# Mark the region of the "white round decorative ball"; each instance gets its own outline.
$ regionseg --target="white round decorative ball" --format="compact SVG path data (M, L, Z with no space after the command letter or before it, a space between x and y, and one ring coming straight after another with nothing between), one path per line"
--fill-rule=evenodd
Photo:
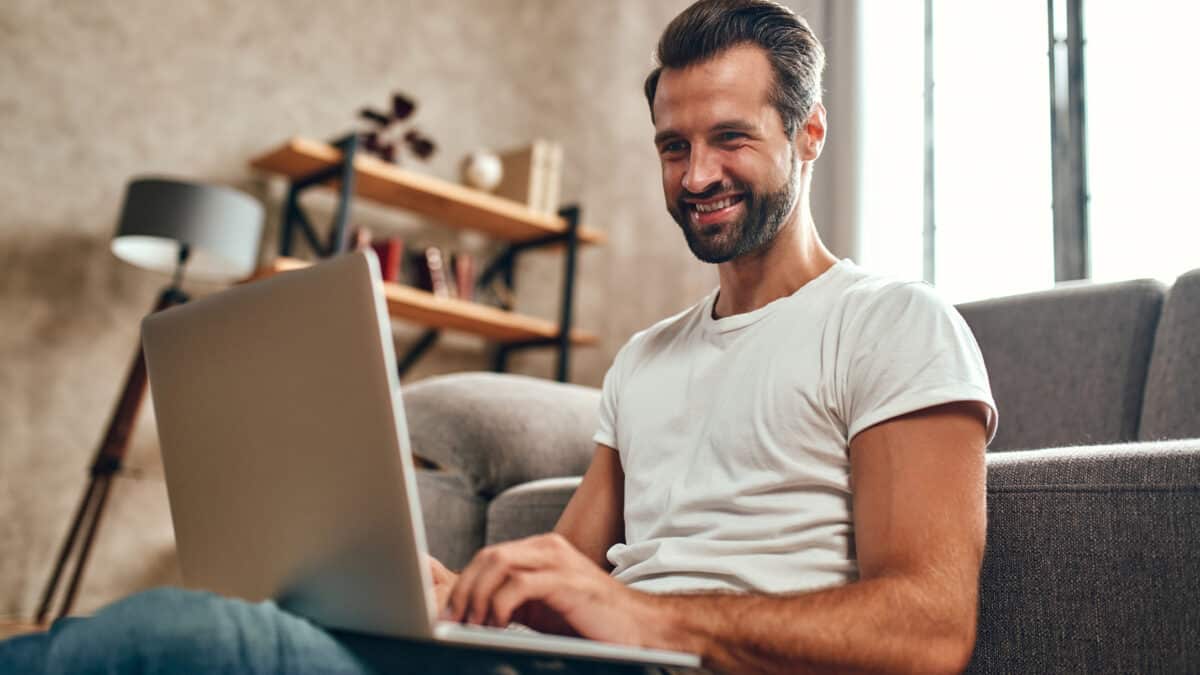
M463 182L469 186L488 192L498 186L503 176L503 169L501 161L495 154L484 151L477 151L466 156L463 161L461 169Z

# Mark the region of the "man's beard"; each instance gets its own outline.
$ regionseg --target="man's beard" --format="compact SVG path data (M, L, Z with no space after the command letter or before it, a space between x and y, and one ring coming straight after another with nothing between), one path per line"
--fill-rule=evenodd
M699 194L686 193L673 205L668 202L668 211L681 228L690 249L699 260L708 263L719 264L747 254L763 250L773 242L783 223L794 208L800 188L798 162L793 162L788 179L779 190L759 194L746 185L736 181L719 185ZM696 232L690 218L691 207L682 198L702 199L730 192L741 193L745 214L739 219L727 225L724 232L714 237L705 237Z

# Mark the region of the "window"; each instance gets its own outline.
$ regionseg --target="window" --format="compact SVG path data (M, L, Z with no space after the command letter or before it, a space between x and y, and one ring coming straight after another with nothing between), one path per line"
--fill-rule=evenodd
M950 301L957 302L1048 288L1055 278L1050 86L1048 52L1048 5L1044 2L963 2L959 0L900 0L865 3L863 14L863 210L862 263L870 269L907 278L921 278L925 257L923 191L933 192L932 281ZM1200 267L1200 217L1191 194L1200 175L1200 95L1192 84L1192 28L1200 22L1200 5L1169 0L1148 0L1135 6L1080 0L1083 4L1087 182L1089 189L1087 242L1091 278L1102 281L1151 276L1168 281L1184 271ZM925 7L932 9L932 183L925 183L924 87ZM1055 6L1078 0L1054 0Z
M861 263L873 272L911 279L922 279L923 175L923 0L868 3L862 15L862 39L865 53L862 65L862 150L864 158L862 169L862 216L864 231L860 241Z
M963 2L959 0L934 0L933 7L934 186L935 190L935 285L953 302L1034 290L1053 285L1054 276L1049 121L1049 91L1046 54L1048 16L1043 2Z
M934 282L949 300L956 302L1047 287L1053 283L1052 227L1046 50L1047 13L1043 3L964 3L959 0L933 0L933 14ZM864 209L863 264L874 271L910 278L923 277L924 171L924 0L868 3L863 14L863 97Z
M1169 282L1183 272L1200 267L1200 167L1200 95L1195 81L1195 28L1200 22L1200 5L1174 0L1143 0L1135 5L1109 2L1084 2L1085 63L1091 276L1098 281L1148 277Z

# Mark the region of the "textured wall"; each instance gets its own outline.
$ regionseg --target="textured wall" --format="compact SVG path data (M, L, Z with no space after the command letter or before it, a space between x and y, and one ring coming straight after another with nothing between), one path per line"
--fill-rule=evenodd
M609 233L610 245L583 253L577 294L578 324L603 336L599 348L575 351L573 381L598 386L611 357L631 333L695 300L716 282L712 268L694 262L663 208L651 128L640 89L658 33L687 0L484 0L351 2L198 0L193 3L10 0L0 3L0 359L0 617L31 616L55 551L83 489L85 470L113 407L136 343L138 323L166 279L122 264L107 249L125 182L135 174L159 173L235 185L265 200L270 208L266 247L274 247L279 185L247 170L246 159L294 134L329 139L354 126L353 112L364 103L384 104L393 88L407 91L420 101L416 123L441 144L436 160L417 168L452 179L459 158L474 148L506 148L540 135L561 140L566 148L564 198L583 204L585 222ZM130 590L178 578L150 405L146 405L135 437L130 470L117 482L78 608L84 612ZM530 255L518 272L520 310L553 317L562 262L550 252ZM430 227L402 214L359 206L355 221L401 232L410 238L488 251L488 242ZM487 368L486 345L470 336L444 340L408 379L454 370ZM514 371L550 375L549 354L515 358ZM418 334L413 327L396 324L400 347ZM316 198L314 210L328 209L330 201ZM820 12L807 13L820 32ZM193 286L195 295L216 289Z

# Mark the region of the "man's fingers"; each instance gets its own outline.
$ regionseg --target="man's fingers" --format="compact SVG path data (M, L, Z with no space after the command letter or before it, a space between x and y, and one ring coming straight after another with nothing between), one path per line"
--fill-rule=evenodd
M514 561L508 551L502 549L483 553L479 573L473 578L471 588L469 588L463 618L468 623L482 624L487 616L492 595L505 581L514 567Z
M452 577L453 573L448 570L441 562L431 555L426 555L426 559L435 582L440 582L448 579Z
M453 621L479 623L486 617L487 607L487 597L504 579L520 557L519 552L512 553L513 544L502 544L481 549L463 571L459 577L450 598L450 616ZM477 609L477 603L483 605Z
M484 561L485 554L490 551L490 547L484 549L477 553L459 575L450 594L448 606L448 616L450 620L461 622L465 620L470 597L480 575L486 571L495 561Z
M435 584L434 588L436 608L439 615L448 607L449 600L452 589L452 586L445 584L437 585Z
M553 590L553 574L542 572L526 572L518 571L509 574L505 581L492 595L489 614L490 624L500 627L507 626L511 621L516 610L527 602L544 598Z
M477 572L469 563L459 576L449 595L446 614L448 619L461 622L463 613L473 580Z
M449 616L453 621L479 623L487 618L491 596L513 571L526 571L546 568L558 562L553 547L547 546L543 536L488 547L480 551L458 577L449 600Z

